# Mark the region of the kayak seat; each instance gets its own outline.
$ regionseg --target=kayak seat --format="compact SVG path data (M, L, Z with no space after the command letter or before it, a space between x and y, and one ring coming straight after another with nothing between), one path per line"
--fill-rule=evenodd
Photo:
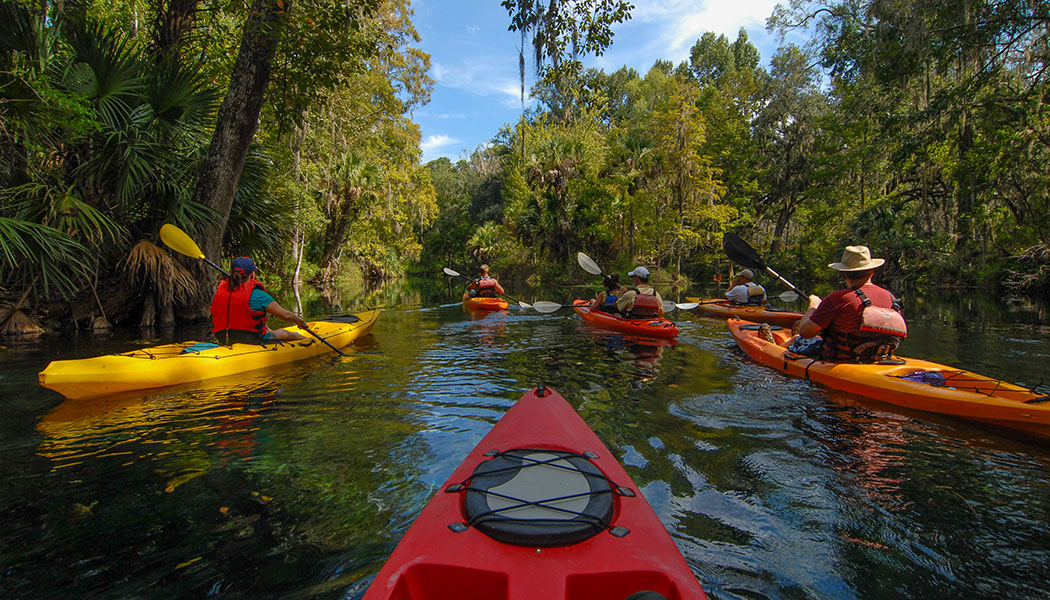
M219 344L203 342L197 342L182 349L180 354L195 353L199 353L203 351L213 349L219 347Z
M579 543L607 529L613 534L621 537L628 533L626 529L612 526L610 522L614 513L614 495L634 496L634 491L613 484L590 460L588 455L549 449L515 449L502 452L491 451L491 458L480 463L467 481L449 487L446 492L464 492L463 510L466 523L449 525L453 531L463 531L472 526L499 542L518 546L539 547L556 547Z

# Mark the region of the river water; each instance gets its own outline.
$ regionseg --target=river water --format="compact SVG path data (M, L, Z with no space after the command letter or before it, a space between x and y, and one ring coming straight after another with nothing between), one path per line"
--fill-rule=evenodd
M820 388L748 361L718 321L675 312L682 335L673 347L643 346L583 325L568 308L548 315L515 309L478 318L452 303L455 290L414 290L401 286L342 301L342 308L387 307L371 334L351 347L346 358L326 357L265 373L130 396L73 402L37 385L36 375L50 360L86 357L205 335L201 328L52 335L0 342L0 598L351 598L379 568L425 503L465 455L524 391L542 382L563 394L625 466L670 533L712 599L1019 599L1050 598L1050 444L986 426L888 406ZM900 351L1034 387L1050 374L1050 308L958 295L909 299L910 336ZM568 302L575 291L562 289L546 299Z

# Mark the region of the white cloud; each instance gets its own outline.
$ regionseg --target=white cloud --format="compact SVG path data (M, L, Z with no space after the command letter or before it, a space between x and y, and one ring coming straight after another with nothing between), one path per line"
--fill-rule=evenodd
M731 41L735 40L740 28L746 28L751 36L765 29L765 22L777 4L779 0L704 0L700 2L693 0L658 0L651 2L639 2L632 14L632 18L625 26L637 24L655 28L663 33L648 46L656 50L655 55L676 63L686 59L690 48L704 32L723 34ZM619 36L614 39L614 48Z
M421 142L420 146L424 153L426 154L433 150L447 146L460 143L461 140L443 134L438 135L431 135Z
M500 105L508 109L521 108L520 90L520 79L508 75L508 71L517 75L516 62L512 71L503 63L497 64L473 59L470 63L461 63L454 66L450 66L435 62L432 66L432 74L437 84L461 90L484 97L498 96ZM526 94L533 84L526 78ZM526 105L531 104L530 99L526 96Z

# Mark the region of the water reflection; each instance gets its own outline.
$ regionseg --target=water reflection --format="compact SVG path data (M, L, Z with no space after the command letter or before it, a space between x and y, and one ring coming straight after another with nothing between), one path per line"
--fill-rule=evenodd
M93 401L65 402L35 384L35 373L51 359L94 355L195 336L182 330L133 343L134 332L10 343L0 366L0 543L5 548L0 597L339 598L348 587L375 573L432 493L524 390L543 381L564 395L632 475L713 599L1031 598L1044 596L1050 535L1050 450L973 424L865 401L786 376L744 359L721 323L680 315L678 343L660 345L590 328L567 309L549 315L512 308L473 320L441 280L347 293L340 301L348 311L357 302L382 302L391 307L348 359L326 359L226 381ZM945 305L912 299L910 353L1009 378L1038 378L1050 353L1044 326L1020 323L1040 313L1035 306L997 312L995 300ZM336 312L304 289L304 304L311 315Z
M251 459L256 445L257 421L273 402L282 385L299 380L326 362L313 360L260 372L254 372L146 393L132 392L90 400L65 400L41 419L38 428L44 436L39 449L40 455L51 460L55 470L79 464L89 457L125 456L129 460L151 460L160 456L193 458L203 449L222 462ZM187 467L184 461L174 470L185 472Z

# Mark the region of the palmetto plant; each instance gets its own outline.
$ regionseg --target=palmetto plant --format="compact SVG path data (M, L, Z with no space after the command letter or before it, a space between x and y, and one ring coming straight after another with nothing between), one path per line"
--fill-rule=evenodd
M8 58L0 63L0 211L0 286L19 296L30 287L37 302L46 302L82 289L86 277L107 276L122 267L143 286L166 297L155 298L164 307L187 285L177 267L146 268L164 263L141 246L129 247L129 240L153 237L162 222L170 221L192 229L211 220L210 211L190 200L199 158L208 141L217 95L197 70L146 55L124 32L95 23L62 23L62 28L8 1L0 0L0 54Z

